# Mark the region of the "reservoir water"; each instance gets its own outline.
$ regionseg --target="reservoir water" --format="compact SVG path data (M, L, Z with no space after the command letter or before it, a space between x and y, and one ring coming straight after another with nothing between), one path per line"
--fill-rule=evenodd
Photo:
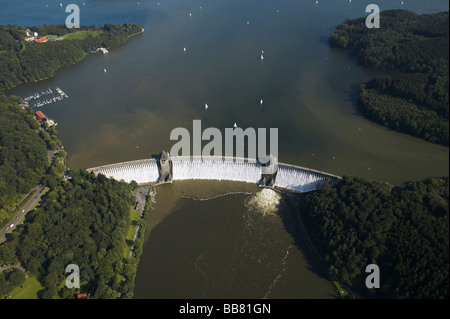
M156 188L156 200L150 213L144 248L136 279L135 298L316 298L336 298L337 294L331 283L325 279L305 249L305 245L297 234L297 227L291 211L280 204L280 195L268 189L261 191L254 185L236 182L186 181L177 182L171 185L163 185Z
M355 175L395 184L436 176L449 176L449 149L386 129L363 118L357 109L356 100L359 85L381 72L360 67L347 52L330 48L326 40L337 24L347 19L366 15L365 8L372 1L320 0L318 4L311 0L177 0L141 1L97 0L93 1L69 1L80 5L82 25L137 22L145 28L145 32L132 38L124 45L105 54L91 55L78 64L59 71L55 77L35 83L22 85L7 93L24 97L35 91L59 86L70 98L39 108L47 115L55 119L60 136L69 155L70 166L86 168L111 163L146 158L175 144L169 138L171 131L178 126L192 130L192 120L201 119L203 128L216 127L222 130L236 122L241 127L265 128L276 127L279 131L279 160L339 175ZM146 235L146 244L137 275L135 294L137 298L190 297L241 297L264 298L335 297L335 291L314 266L298 239L298 230L292 230L285 211L265 215L261 206L248 204L264 200L255 186L238 183L181 182L159 188ZM64 23L67 15L63 8L70 3L50 0L46 2L3 0L0 15L0 24L40 25ZM420 13L448 11L449 1L402 1L379 0L380 10L405 8ZM244 192L215 198L221 194L240 191ZM264 49L264 60L259 59Z

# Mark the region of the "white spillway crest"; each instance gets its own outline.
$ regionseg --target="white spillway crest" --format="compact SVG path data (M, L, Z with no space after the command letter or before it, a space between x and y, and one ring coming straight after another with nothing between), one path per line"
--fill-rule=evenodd
M254 183L258 183L262 176L262 168L261 164L255 162L226 160L216 158L196 159L184 159L175 157L171 159L173 167L173 180L227 180ZM157 183L159 176L158 165L154 159L147 159L109 165L88 169L96 174L100 173L108 177L127 182L135 181L139 184L152 183ZM278 163L278 169L275 181L275 186L302 192L308 192L316 189L318 184L324 183L330 177L332 186L336 180L336 177L323 173L300 168Z

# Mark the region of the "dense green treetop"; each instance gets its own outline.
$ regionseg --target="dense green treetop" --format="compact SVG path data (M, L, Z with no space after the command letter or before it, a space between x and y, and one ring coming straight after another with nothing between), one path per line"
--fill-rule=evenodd
M54 75L56 71L63 67L80 61L87 55L101 47L112 48L122 44L132 35L141 31L141 27L136 24L126 24L120 25L106 24L102 26L82 26L78 29L68 29L63 25L45 25L37 27L27 27L11 25L0 25L0 90L12 88L21 83L34 82ZM67 39L59 41L50 41L43 43L28 42L24 39L27 29L40 35L55 35L59 37L67 36Z
M34 187L38 185L49 164L47 154L47 149L46 144L39 133L39 126L37 122L33 117L32 109L28 108L22 109L18 103L18 98L12 96L7 98L0 92L0 227L4 226L11 216L12 204Z
M359 104L362 111L368 118L382 125L436 143L444 145L449 145L449 131L448 127L449 113L449 16L448 12L419 15L409 11L401 10L389 10L380 13L380 28L367 28L365 24L366 17L344 21L332 32L329 41L332 46L347 49L358 58L358 63L365 66L388 70L392 70L392 74L376 78L361 86Z
M65 269L68 264L77 264L80 269L81 290L89 292L92 298L112 299L117 298L124 269L123 253L126 246L125 238L131 221L130 210L135 201L130 184L105 178L102 174L97 176L84 170L72 169L70 181L58 179L56 185L52 187L42 206L27 214L27 223L15 233L10 241L0 247L0 262L9 263L18 259L31 275L37 275L42 281L45 290L39 292L39 298L73 298L75 290L66 288L64 284L66 276Z
M449 21L449 12L419 15L413 12L404 10L388 10L380 13L380 28L367 28L365 23L366 17L348 20L340 24L332 33L329 40L331 45L349 50L357 55L359 64L376 68L397 70L405 72L435 73L444 75L448 73L449 47L449 33L448 29Z
M331 278L353 288L362 296L384 298L449 298L449 178L430 178L422 182L409 183L402 188L360 178L344 177L333 189L327 183L316 191L301 195L302 204L301 209L307 223L310 235L323 256ZM368 289L365 285L365 279L369 274L365 273L365 267L370 264L377 264L380 269L380 289Z
M5 272L0 272L0 296L3 296L8 294L16 287L22 284L25 280L25 275L21 270L17 269L12 269Z

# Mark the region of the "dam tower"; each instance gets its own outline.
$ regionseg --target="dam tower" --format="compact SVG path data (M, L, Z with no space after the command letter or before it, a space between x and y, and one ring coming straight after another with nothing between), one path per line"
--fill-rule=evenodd
M157 162L158 164L159 175L158 182L162 183L163 182L172 182L173 176L173 165L171 159L170 161L169 153L163 150L159 155L159 158Z
M274 187L275 185L275 180L277 175L278 169L278 163L276 158L271 154L268 161L265 163L261 165L261 179L258 186Z

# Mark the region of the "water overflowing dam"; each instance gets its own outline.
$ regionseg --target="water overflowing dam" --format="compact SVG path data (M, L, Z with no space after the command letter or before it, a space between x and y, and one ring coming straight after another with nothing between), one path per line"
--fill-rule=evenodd
M263 169L263 165L256 160L233 158L226 158L210 156L196 157L183 157L170 157L172 174L172 180L224 180L245 182L259 184L262 178ZM140 184L156 183L161 182L160 177L160 170L158 159L153 158L119 163L95 167L87 170L96 174L102 174L107 177L128 182L135 181ZM273 186L301 192L308 192L316 189L317 185L323 183L329 178L332 186L342 177L339 176L303 167L282 163L278 163L278 166Z

